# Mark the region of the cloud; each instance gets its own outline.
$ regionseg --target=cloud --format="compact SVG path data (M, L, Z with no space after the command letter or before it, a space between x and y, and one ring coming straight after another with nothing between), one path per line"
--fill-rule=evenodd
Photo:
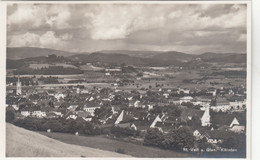
M91 25L87 27L89 27L91 31L91 38L97 40L99 39L104 40L118 39L127 38L127 36L133 32L140 30L144 30L156 28L160 27L164 25L166 19L162 14L163 12L152 13L146 6L140 5L130 5L132 6L124 5L102 5L97 7L98 12L92 13L86 12L84 17L90 18Z
M37 46L40 39L40 36L36 34L27 32L27 33L20 35L15 35L10 38L10 43L7 45L11 47L16 47Z
M171 12L168 16L174 23L172 23L174 28L180 28L180 26L183 30L200 29L204 29L212 27L216 27L224 29L227 28L231 28L246 27L246 6L244 5L232 5L213 4L209 5L193 5L185 6L180 10L175 10Z
M9 25L20 25L21 27L29 25L32 27L39 27L42 23L42 15L44 15L44 13L43 8L32 5L18 5L16 11L12 13L12 14L8 16L7 23Z
M70 34L67 33L62 35L59 37L63 40L69 40L73 38L74 37Z
M93 51L111 49L109 50L118 49L161 50L174 50L192 52L205 52L209 51L214 52L223 51L232 52L245 52L246 44L246 22L247 6L243 4L144 4L118 4L113 4L17 4L8 6L7 28L8 46L25 46L42 47L74 51L74 50L85 51Z
M15 11L8 15L7 22L8 28L9 30L34 29L45 27L47 27L55 29L61 29L70 27L69 23L68 25L68 21L71 17L71 14L69 10L69 6L63 5L54 5L34 4L36 5L28 4L20 4L15 6L17 7ZM13 6L8 6L11 7Z
M66 41L72 38L72 35L68 34L59 35L59 36L54 33L56 32L51 31L47 31L47 32L41 35L36 34L34 33L30 33L28 32L24 34L14 35L10 37L9 38L9 42L8 46L13 47L36 47L60 49L66 45Z

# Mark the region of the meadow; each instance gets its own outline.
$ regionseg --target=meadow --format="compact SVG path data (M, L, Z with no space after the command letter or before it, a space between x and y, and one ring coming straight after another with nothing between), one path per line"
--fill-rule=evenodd
M129 157L128 155L116 153L117 152L104 151L99 149L89 148L89 147L70 144L67 144L53 139L32 131L26 130L8 123L6 123L6 157Z
M174 158L183 157L191 157L192 155L175 151L165 150L157 148L146 146L136 144L118 140L107 138L104 136L76 136L71 134L61 133L55 133L39 132L39 133L54 139L65 143L83 146L100 149L103 150L114 152L115 151L119 152L135 157L150 157L157 158L176 157Z

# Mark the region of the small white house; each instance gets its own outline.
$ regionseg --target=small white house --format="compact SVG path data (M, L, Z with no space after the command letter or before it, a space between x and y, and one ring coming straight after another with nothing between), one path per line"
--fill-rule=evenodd
M180 99L180 104L184 102L187 103L188 102L192 102L190 101L194 98L190 96L186 96L181 98Z
M87 112L89 112L93 117L94 115L95 109L99 108L101 107L88 107L86 106L82 109Z
M31 115L31 112L26 110L25 111L21 111L21 115L25 117L27 117Z

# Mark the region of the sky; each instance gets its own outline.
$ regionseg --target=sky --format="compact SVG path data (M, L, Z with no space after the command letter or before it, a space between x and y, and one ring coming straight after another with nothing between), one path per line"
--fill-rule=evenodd
M192 54L199 54L207 52L224 53L246 53L246 39L247 35L246 14L247 6L243 4L10 4L7 9L7 47L35 47L46 48L74 52L94 52L104 50L135 50L158 51L177 51Z

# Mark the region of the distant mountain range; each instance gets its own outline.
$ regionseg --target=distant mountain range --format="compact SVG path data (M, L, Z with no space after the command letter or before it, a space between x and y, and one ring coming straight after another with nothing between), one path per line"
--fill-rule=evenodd
M163 52L159 51L132 51L124 50L106 51L102 51L91 53L78 53L62 51L43 48L20 47L22 48L7 48L7 59L15 60L28 58L35 57L46 56L52 54L54 54L58 56L62 56L66 57L71 60L76 61L85 62L116 63L124 63L130 65L164 65L179 64L184 62L188 62L199 58L203 61L208 62L213 62L236 63L246 63L246 54L232 53L210 53L210 52L197 55L188 54L180 52L172 51Z

